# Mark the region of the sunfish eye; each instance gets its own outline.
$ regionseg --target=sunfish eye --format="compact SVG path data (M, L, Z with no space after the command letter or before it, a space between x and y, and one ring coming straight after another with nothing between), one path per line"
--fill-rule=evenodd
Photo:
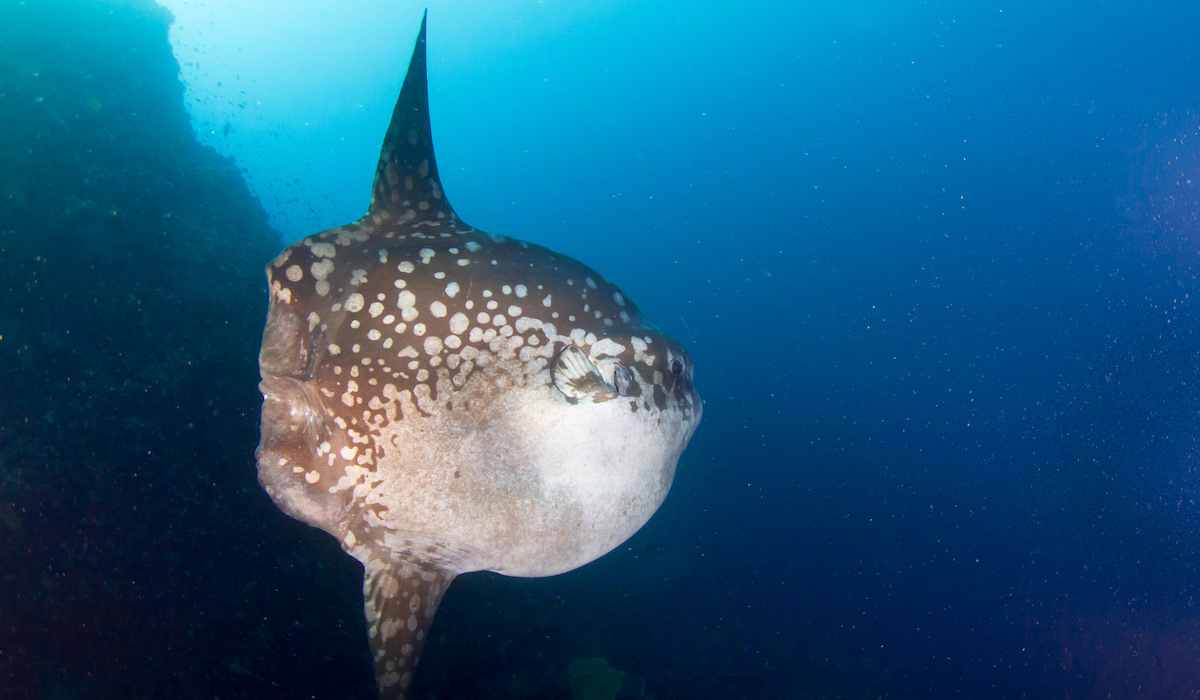
M614 383L618 393L621 396L628 396L630 392L632 383L632 378L629 370L622 365L618 364L614 370Z
M684 366L681 360L677 358L673 358L671 361L671 371L674 376L679 376L683 373Z

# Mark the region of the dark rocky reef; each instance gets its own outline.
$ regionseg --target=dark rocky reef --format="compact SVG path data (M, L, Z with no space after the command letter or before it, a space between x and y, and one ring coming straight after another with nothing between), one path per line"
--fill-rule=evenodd
M42 0L7 4L0 27L0 170L5 174L0 187L0 292L6 301L0 308L0 372L6 392L0 407L0 430L55 436L72 442L89 433L105 435L134 419L153 424L179 405L175 398L184 384L209 371L229 375L252 368L265 293L262 266L281 246L260 205L249 194L234 163L197 142L184 109L178 67L165 39L171 14L150 2L119 3Z
M328 677L341 694L372 694L355 592L359 574L351 567L330 571L307 559L309 541L336 551L336 543L312 539L277 514L255 482L253 452L257 439L257 352L267 300L263 267L283 246L235 163L196 141L185 107L179 69L167 40L170 13L149 0L4 0L0 10L0 461L0 698L277 697L281 677L298 693L309 677ZM311 633L327 646L345 623L346 652L311 651L327 665L286 657ZM332 576L330 598L305 602L277 592L302 575L319 579L308 595L322 593L321 575Z

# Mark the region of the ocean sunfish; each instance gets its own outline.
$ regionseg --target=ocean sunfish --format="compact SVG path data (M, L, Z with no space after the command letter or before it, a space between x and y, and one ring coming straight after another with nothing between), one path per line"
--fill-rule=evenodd
M443 194L432 146L426 75L425 20L382 147L367 215L356 222L308 237L290 246L267 267L270 303L260 355L262 404L258 481L286 514L330 533L364 566L364 605L380 698L404 698L436 609L449 584L459 573L486 570L512 576L545 577L575 569L611 551L638 530L664 501L679 458L700 420L703 406L693 386L694 365L681 345L652 326L617 287L578 261L531 243L486 233L461 222Z

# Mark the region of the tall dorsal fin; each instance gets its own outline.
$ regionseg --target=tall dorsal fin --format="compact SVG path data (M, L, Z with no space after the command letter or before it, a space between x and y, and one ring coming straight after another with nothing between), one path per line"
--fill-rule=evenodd
M429 116L426 51L426 11L397 103L384 139L372 192L372 200L368 215L401 222L415 218L454 217L454 212L443 193L435 161Z

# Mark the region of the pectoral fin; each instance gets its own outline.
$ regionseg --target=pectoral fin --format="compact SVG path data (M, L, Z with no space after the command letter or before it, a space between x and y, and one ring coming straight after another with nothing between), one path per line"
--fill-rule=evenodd
M554 386L569 399L599 402L611 400L619 396L617 389L605 380L596 366L582 349L574 345L567 345L554 359L551 370Z

